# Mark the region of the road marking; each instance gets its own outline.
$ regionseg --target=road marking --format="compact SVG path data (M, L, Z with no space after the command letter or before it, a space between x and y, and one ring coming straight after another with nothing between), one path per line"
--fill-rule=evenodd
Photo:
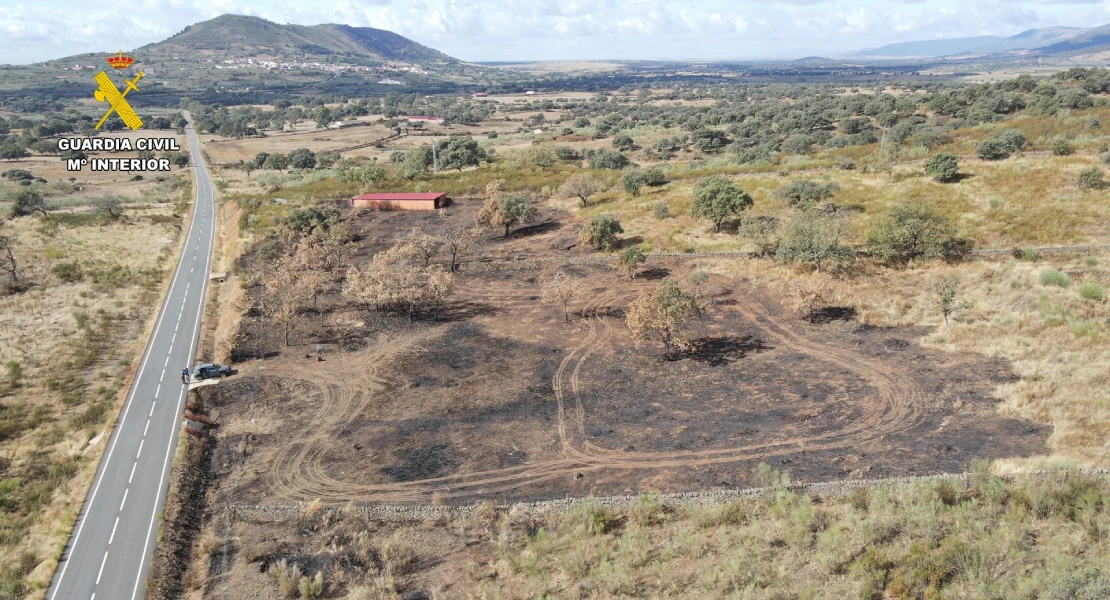
M137 459L133 464L133 465L128 481L129 485L132 481L137 465Z
M144 442L145 444L145 439L140 439L140 444L136 457L137 460L141 454L141 452Z
M160 501L175 438L174 433L178 425L179 419L171 419L167 448L154 505L140 558L131 600L136 600L139 586L142 577L143 567L147 562L146 555L152 534L158 506ZM203 312L203 303L207 279L201 279L201 304L196 313L194 328L190 344L189 357L190 362L195 358L196 342L200 319ZM181 405L185 397L185 389L179 393L179 397L176 414L180 414L182 410ZM211 261L211 251L206 258L206 271L210 271ZM209 248L211 248L214 235L214 231L210 233ZM199 196L197 202L198 206L200 202Z
M148 340L143 357L125 403L125 409L115 428L107 454L100 463L99 471L92 492L79 510L79 524L67 552L63 549L64 562L55 582L53 582L54 588L49 600L55 600L63 582L72 558L76 552L87 517L93 507L101 485L119 439L118 433L123 430L137 390L156 339L156 333L159 329L168 307L168 301L172 296L183 267L183 262L179 260L172 280L154 329ZM189 284L187 281L186 292Z
M119 510L119 512L122 512L126 499L128 494L129 488L125 488L125 492L123 496Z
M161 374L160 379L164 379L165 375L166 368L164 367L162 370ZM167 365L168 363L168 357L167 359Z
M150 423L150 420L149 417L144 428L143 438L147 434L149 427Z
M175 342L176 338L176 332L175 332L171 340L171 347L172 349L172 344Z
M151 410L149 416L148 414L148 419L153 414L156 403L156 401L153 401L151 406Z
M155 393L154 398L156 398L159 396L161 387L161 383L159 383Z
M164 368L168 366L169 358L169 357L167 354L166 360L164 364Z
M108 544L111 545L114 539L114 536L119 522L119 518L117 515Z
M106 551L102 560L102 563L98 572L98 575L96 581L97 586L100 581L101 577L108 555L108 551Z

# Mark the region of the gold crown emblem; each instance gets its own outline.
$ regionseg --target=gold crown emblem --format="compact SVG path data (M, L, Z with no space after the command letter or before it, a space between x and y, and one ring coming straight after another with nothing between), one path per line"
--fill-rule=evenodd
M124 56L121 50L116 56L109 56L106 60L111 67L115 69L125 69L130 67L134 63L135 59L129 56Z

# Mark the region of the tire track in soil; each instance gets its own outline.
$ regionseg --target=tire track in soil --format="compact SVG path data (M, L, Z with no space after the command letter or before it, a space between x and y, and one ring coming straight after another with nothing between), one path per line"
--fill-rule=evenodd
M279 375L308 397L318 397L322 402L306 431L280 451L268 478L277 496L296 501L320 499L328 503L363 502L427 502L433 494L446 499L504 492L581 472L609 469L649 469L698 466L765 459L797 452L854 448L888 434L905 431L919 424L926 395L913 379L890 372L890 366L848 350L810 340L770 314L756 298L734 291L735 304L724 309L735 309L776 343L861 376L875 390L862 417L837 430L814 435L730 448L660 452L633 452L604 448L589 441L585 433L585 412L581 396L581 368L595 352L606 345L614 333L608 315L610 303L632 294L603 290L591 298L579 312L588 316L587 335L567 353L551 380L557 404L557 432L563 457L524 465L403 482L367 484L340 480L330 476L323 465L323 442L332 438L338 425L349 426L374 395L390 385L376 376L377 367L403 353L419 351L419 342L433 337L433 329L401 346L382 344L366 356L329 370L327 377L307 368L291 369ZM533 295L500 296L503 305L536 305ZM574 399L574 429L568 427L566 387ZM487 289L466 296L488 303L495 290Z

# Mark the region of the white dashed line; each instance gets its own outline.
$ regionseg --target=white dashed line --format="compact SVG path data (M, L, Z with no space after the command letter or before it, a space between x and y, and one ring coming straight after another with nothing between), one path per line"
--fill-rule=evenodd
M164 379L165 375L166 368L163 368L160 378L160 379ZM167 360L167 365L168 363L168 358Z
M106 551L102 560L102 562L96 581L97 586L100 581L101 577L108 555L108 551Z
M169 358L169 356L168 355L164 364L164 368L168 366Z
M137 460L133 465L128 481L129 485L131 483L137 466Z
M149 428L150 423L150 419L148 419L144 428L144 432L143 436L144 438L147 433Z
M139 448L136 457L137 460L141 454L141 452L144 442L145 444L145 439L141 439Z
M153 401L151 406L151 410L149 416L148 414L148 419L153 414L156 403L156 401Z
M124 493L119 512L122 512L128 494L129 488L125 488L125 493Z
M119 517L117 515L113 528L108 544L111 545L114 538L119 521Z
M176 340L176 331L171 339L171 344L175 342Z
M154 398L158 398L159 394L160 394L161 384L159 383L157 389L156 387L156 392L154 396Z

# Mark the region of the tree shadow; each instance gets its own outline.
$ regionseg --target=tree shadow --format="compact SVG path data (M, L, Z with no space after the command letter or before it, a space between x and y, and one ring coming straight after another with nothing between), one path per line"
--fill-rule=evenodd
M631 236L631 237L620 240L618 247L618 249L624 249L641 244L644 241L642 236Z
M854 321L857 315L857 311L852 307L837 307L825 307L811 311L805 318L809 322L817 324L827 324L836 321Z
M637 272L636 277L638 279L642 279L651 281L664 279L672 273L668 269L660 267L654 267L652 268Z
M731 336L714 336L696 339L691 342L690 347L675 357L675 361L687 358L714 367L723 366L745 357L752 352L761 352L773 349L773 347L767 346L762 340L749 335L738 338Z
M534 236L543 234L558 230L563 226L559 221L549 221L545 222L529 225L510 231L508 235L500 239L516 239Z

